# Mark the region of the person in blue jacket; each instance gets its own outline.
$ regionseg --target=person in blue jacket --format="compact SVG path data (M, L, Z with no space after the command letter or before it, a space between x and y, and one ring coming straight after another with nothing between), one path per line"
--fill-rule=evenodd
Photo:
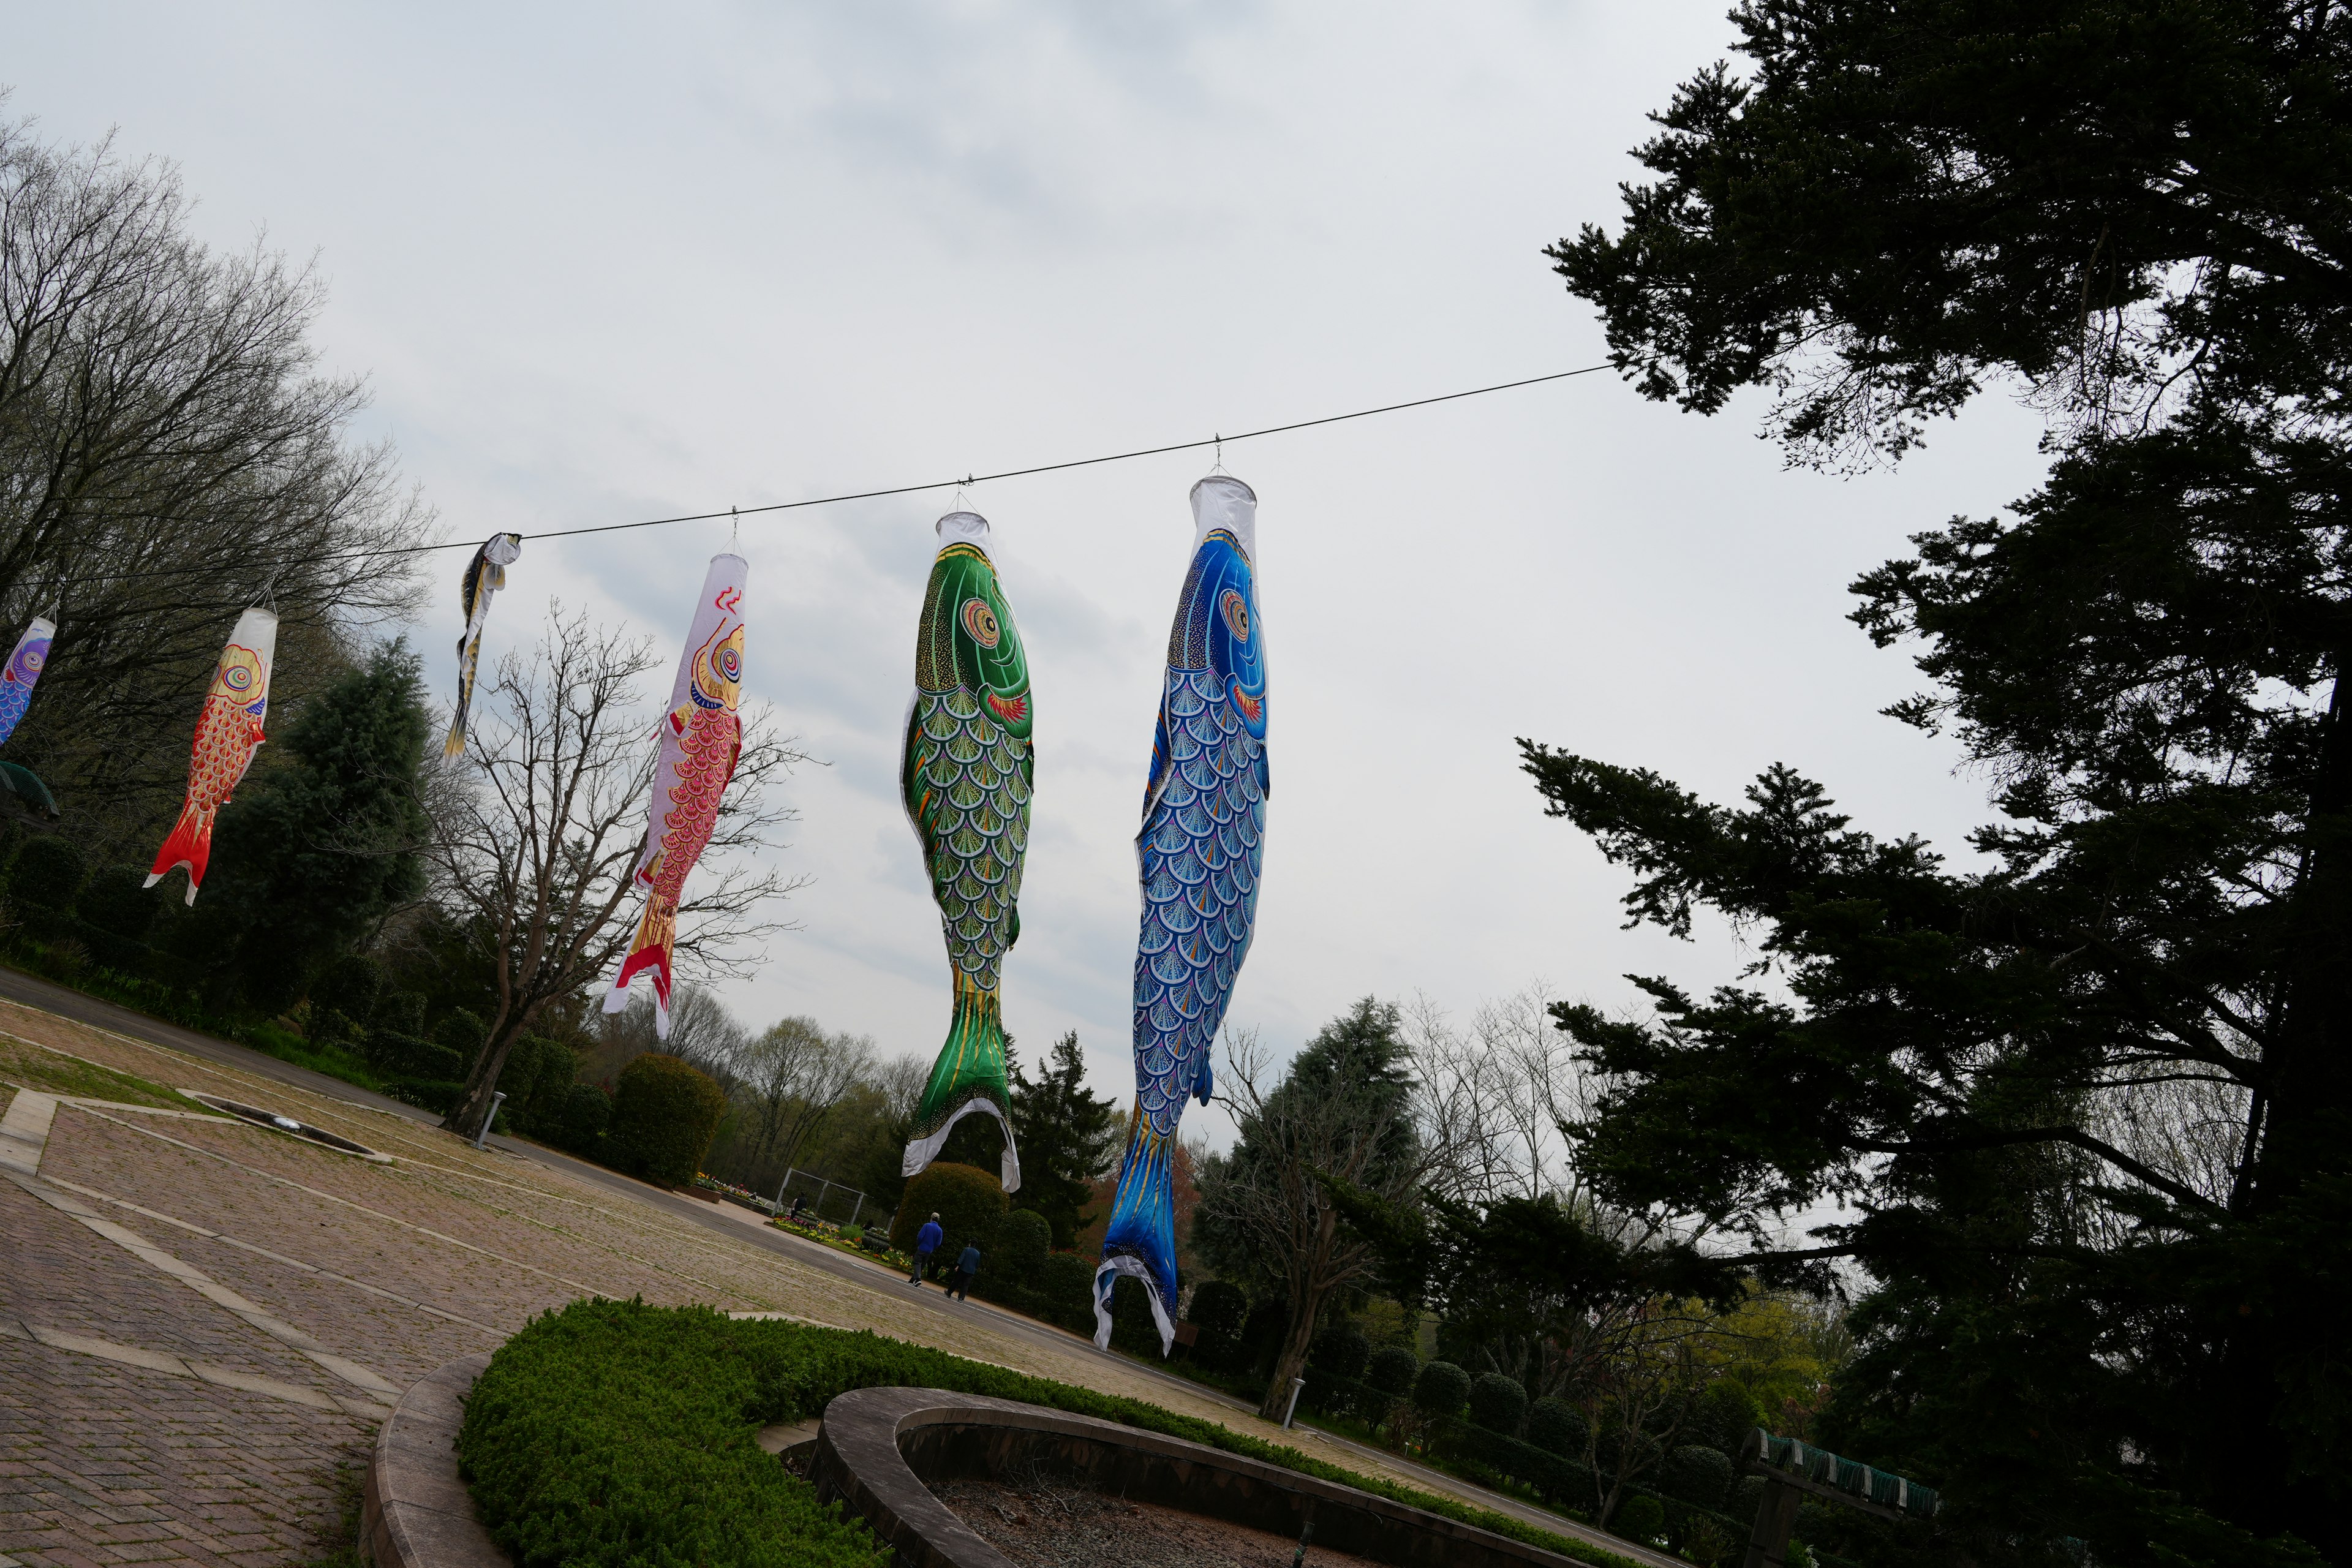
M913 1268L909 1277L909 1283L919 1289L932 1255L944 1237L938 1213L934 1212L920 1228L916 1238Z
M947 1284L950 1296L968 1300L969 1287L976 1276L981 1261L981 1253L975 1243L968 1243L958 1258L954 1272Z

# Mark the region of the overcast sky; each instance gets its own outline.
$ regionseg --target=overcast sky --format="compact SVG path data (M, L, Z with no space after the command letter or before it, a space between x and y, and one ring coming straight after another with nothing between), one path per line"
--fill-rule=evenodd
M332 292L316 332L327 368L370 378L366 436L388 437L453 538L572 527L895 486L1202 437L1595 363L1604 353L1593 310L1564 291L1539 250L1588 220L1613 226L1645 114L1728 43L1723 0L1444 6L1343 4L266 7L12 6L3 80L47 136L176 160L208 240L314 257ZM1864 828L1925 834L1955 854L1986 793L1950 747L1876 715L1918 678L1846 623L1847 582L1951 514L1996 511L2039 476L2031 416L1989 402L1894 471L1842 479L1784 469L1749 401L1710 421L1649 403L1604 374L1227 447L1225 464L1258 491L1261 606L1270 647L1274 795L1257 938L1228 1017L1288 1049L1359 995L1424 994L1457 1014L1535 981L1615 1010L1635 1005L1627 971L1716 984L1744 957L1719 927L1688 943L1619 928L1626 879L1541 805L1516 763L1517 734L1658 771L1719 799L1778 760L1818 776ZM949 978L936 917L894 790L898 733L941 493L781 513L747 523L748 690L823 761L787 786L800 817L782 866L813 879L756 975L722 992L751 1024L798 1012L928 1058L946 1029ZM1137 915L1132 845L1167 631L1192 535L1185 495L1208 458L1180 454L978 487L1034 674L1038 782L1020 944L1006 964L1005 1017L1029 1056L1075 1026L1099 1090L1130 1097L1128 994ZM654 636L668 669L721 523L527 544L489 626L489 654L532 637L552 595ZM418 635L446 699L457 623L454 552Z

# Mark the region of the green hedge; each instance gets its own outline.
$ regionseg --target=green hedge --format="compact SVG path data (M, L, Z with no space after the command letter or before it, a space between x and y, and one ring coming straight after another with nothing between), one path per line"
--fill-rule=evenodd
M499 1350L467 1401L457 1451L481 1519L522 1568L880 1568L889 1554L863 1526L816 1504L814 1490L755 1446L760 1426L814 1417L838 1393L867 1385L934 1387L1020 1400L1157 1431L1372 1492L1605 1568L1633 1568L1624 1559L1507 1517L1345 1470L1196 1418L874 1335L775 1321L733 1321L714 1310L587 1300L538 1318Z
M677 1189L691 1185L727 1109L726 1094L711 1079L677 1057L650 1052L632 1059L620 1072L605 1133L605 1148L622 1170L660 1185Z

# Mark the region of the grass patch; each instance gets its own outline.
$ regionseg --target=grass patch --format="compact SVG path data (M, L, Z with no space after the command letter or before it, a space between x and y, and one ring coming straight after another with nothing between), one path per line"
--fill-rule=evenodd
M331 1481L337 1517L297 1568L367 1568L367 1559L362 1549L361 1531L364 1469L359 1463L346 1462L337 1464Z
M466 1402L457 1454L483 1521L522 1568L881 1568L890 1554L862 1524L818 1505L813 1489L755 1446L760 1426L808 1419L842 1391L866 1386L934 1387L1024 1401L1151 1430L1362 1489L1604 1568L1633 1568L1627 1559L1496 1513L1346 1470L1198 1418L874 1335L775 1321L733 1321L712 1310L585 1300L536 1319L499 1350Z
M26 1042L0 1037L0 1077L16 1085L63 1097L75 1097L188 1110L209 1115L216 1113L210 1108L149 1080L100 1066Z

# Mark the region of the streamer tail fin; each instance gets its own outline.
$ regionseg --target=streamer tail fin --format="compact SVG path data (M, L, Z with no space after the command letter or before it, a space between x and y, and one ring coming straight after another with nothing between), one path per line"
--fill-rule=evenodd
M902 1173L911 1177L927 1168L938 1156L955 1123L974 1111L994 1116L1003 1127L1004 1139L999 1177L1007 1194L1018 1190L1021 1177L1013 1123L999 994L984 989L960 970L956 973L954 1005L950 1030L928 1082L902 1161Z
M649 892L644 914L604 1005L607 1013L620 1012L627 1005L626 993L634 978L641 973L649 973L654 1000L656 1037L666 1041L669 1032L669 1008L673 981L673 952L677 901L656 889Z
M173 869L184 867L189 874L185 903L194 904L208 862L215 809L203 808L190 799L163 842L143 886L153 887Z
M1130 1118L1130 1132L1105 1238L1102 1261L1095 1279L1096 1345L1107 1349L1112 1331L1111 1304L1117 1277L1123 1274L1140 1280L1161 1340L1163 1358L1172 1350L1178 1284L1173 1234L1173 1133L1154 1130L1139 1107Z

